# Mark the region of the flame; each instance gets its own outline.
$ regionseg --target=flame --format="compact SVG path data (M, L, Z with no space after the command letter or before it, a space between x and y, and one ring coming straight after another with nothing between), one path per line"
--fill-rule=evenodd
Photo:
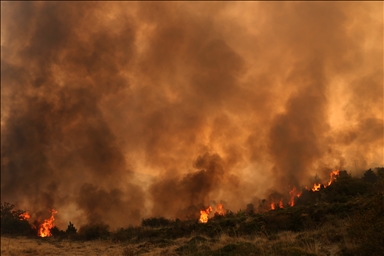
M290 190L289 195L290 193L290 201L288 203L291 207L294 206L295 202L295 197L300 197L302 193L302 191L300 192L298 192L295 186Z
M330 173L330 179L327 183L323 184L324 188L330 185L336 180L339 175L339 170L335 170ZM310 189L315 192L316 191L320 191L321 185L320 183L314 183L313 187Z
M273 210L275 209L275 204L272 202L270 206L272 211Z
M47 237L52 236L50 229L54 228L53 227L54 215L55 214L59 212L53 209L51 211L51 217L43 222L39 227L38 232L38 236L43 237Z
M332 171L330 174L330 181L328 182L328 186L332 184L332 182L336 180L336 179L339 175L339 170L334 170L336 171Z
M30 216L28 212L25 212L19 215L20 220L26 220L30 219Z
M321 184L319 183L316 184L315 182L314 185L311 190L314 191L319 191L321 186Z
M284 208L283 205L282 199L280 199L279 206L280 208Z
M223 205L221 204L216 204L215 209L215 215L217 215L224 216L226 213L226 211Z
M204 210L200 210L200 214L199 223L207 223L208 221L208 217L212 210L212 208L210 205L208 208Z

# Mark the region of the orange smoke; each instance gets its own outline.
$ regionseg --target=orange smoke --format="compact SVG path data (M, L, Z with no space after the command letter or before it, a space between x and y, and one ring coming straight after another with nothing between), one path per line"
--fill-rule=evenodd
M26 220L30 219L30 216L28 212L25 212L19 215L20 220Z
M200 214L199 223L207 223L208 221L208 217L211 212L212 212L212 208L210 205L207 209L203 210L200 211Z
M38 236L43 237L47 237L52 236L51 232L49 231L53 228L54 214L58 213L59 212L53 209L51 211L51 217L43 222L44 223L40 224L38 231Z

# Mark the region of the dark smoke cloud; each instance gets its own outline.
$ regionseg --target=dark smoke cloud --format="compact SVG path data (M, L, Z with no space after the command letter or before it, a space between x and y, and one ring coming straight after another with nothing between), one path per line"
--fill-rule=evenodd
M1 38L2 108L2 143L1 200L16 203L41 218L48 214L51 207L60 211L56 217L59 226L71 221L80 224L102 222L118 227L140 223L142 217L163 216L174 218L195 218L201 208L221 200L233 211L272 194L289 197L289 186L307 186L318 173L320 179L327 179L329 171L339 167L358 172L370 167L383 164L383 32L382 3L276 2L219 3L157 2L3 2L2 7Z
M215 188L217 186L223 183L222 178L228 170L225 170L225 164L220 156L216 154L212 155L208 154L204 154L203 156L199 156L194 163L194 168L199 170L186 175L181 179L175 178L162 181L156 183L151 186L150 191L153 197L154 207L154 214L161 216L165 214L169 217L187 218L186 217L198 215L200 209L209 205L210 201L210 195ZM193 212L190 212L191 207L195 209ZM176 199L175 195L180 195Z

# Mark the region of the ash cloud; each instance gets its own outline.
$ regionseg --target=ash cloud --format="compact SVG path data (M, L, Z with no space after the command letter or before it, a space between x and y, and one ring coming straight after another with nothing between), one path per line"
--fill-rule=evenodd
M231 210L243 209L255 198L267 198L272 190L289 198L288 187L308 185L316 174L326 179L330 170L354 166L357 171L383 164L383 32L382 3L300 3L235 2L231 3L145 2L3 2L1 15L2 145L1 200L18 204L39 217L52 208L59 210L56 220L65 224L69 221L83 224L103 222L115 227L139 224L142 217L192 218L204 206L223 199Z

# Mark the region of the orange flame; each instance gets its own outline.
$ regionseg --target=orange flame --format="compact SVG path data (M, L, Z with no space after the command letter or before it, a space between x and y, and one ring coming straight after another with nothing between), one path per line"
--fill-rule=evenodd
M275 209L275 204L272 202L270 206L272 211L273 210Z
M300 197L302 193L302 191L300 192L298 192L295 186L290 190L289 195L290 193L290 201L287 203L291 206L294 206L295 202L294 199L295 201L295 197Z
M311 190L314 191L319 191L321 186L321 185L319 182L318 184L314 183L314 185Z
M330 179L327 183L323 184L324 188L330 185L336 180L339 175L339 170L335 170L330 173ZM314 183L313 187L310 189L315 192L316 191L320 191L321 185L320 183Z
M215 215L225 216L224 215L226 214L226 210L225 210L223 205L221 204L216 204L215 211Z
M200 210L200 214L199 223L207 223L208 221L208 217L212 210L212 208L210 205L208 208L204 210Z
M328 186L332 184L332 182L336 180L339 175L339 170L334 170L336 171L332 171L330 174L330 181L328 182Z
M283 206L282 198L279 203L279 207L281 208L285 208Z
M39 227L38 234L38 236L43 237L47 237L52 236L50 229L54 228L53 227L54 215L55 214L59 212L53 209L51 211L51 217L43 222Z
M30 219L30 216L28 212L25 212L19 215L20 220L26 220Z

